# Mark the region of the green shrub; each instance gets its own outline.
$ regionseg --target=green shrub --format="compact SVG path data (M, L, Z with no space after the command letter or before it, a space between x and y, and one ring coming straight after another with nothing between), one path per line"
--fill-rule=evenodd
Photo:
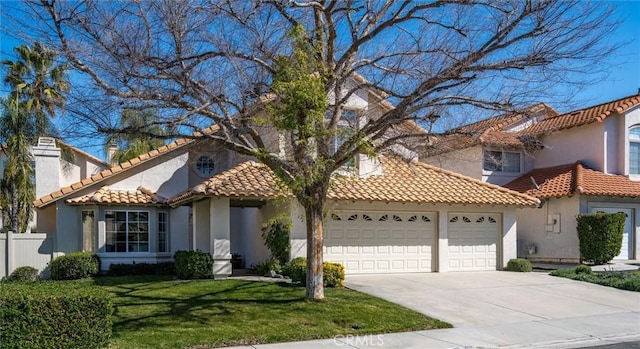
M323 262L323 283L325 287L344 287L345 271L344 266L339 263ZM297 257L292 260L283 267L283 275L289 276L293 283L299 283L306 286L306 271L307 265L306 258L302 257Z
M2 349L19 349L24 348L37 349L60 348L76 349L93 348L103 348L107 347L111 331L111 321L112 305L107 291L95 286L82 286L72 282L68 283L58 282L41 282L37 283L7 283L0 287L0 340Z
M589 266L585 265L578 265L574 270L576 274L592 274L592 270Z
M212 277L213 267L213 257L208 253L200 251L177 251L174 256L175 264L175 271L178 278L183 279L195 279L208 278Z
M517 258L515 259L511 259L509 260L506 268L505 269L506 271L519 272L531 272L533 269L531 264L529 260L521 258Z
M261 263L256 264L253 268L254 272L260 276L264 275L268 273L272 270L276 272L277 273L282 273L282 268L283 268L279 261L276 259L272 259Z
M324 286L329 287L343 287L344 285L345 273L345 269L343 265L338 263L323 262L323 280Z
M306 258L302 257L296 257L289 262L284 266L282 271L283 275L290 277L293 283L299 283L306 284Z
M110 276L122 276L145 275L175 275L175 266L174 262L163 262L161 263L144 263L122 264L111 264L107 274Z
M7 281L27 281L34 282L39 280L39 270L30 266L23 266L19 267L12 272L6 280Z
M592 214L582 214L577 217L577 229L579 240L579 246L580 252L584 260L599 264L607 263L620 253L622 245L623 232L626 218L625 214L620 212L616 213L605 213L600 212Z
M98 274L100 270L100 262L97 255L87 252L74 252L56 258L50 262L51 279L56 280L74 280L94 276Z
M290 241L290 232L292 225L291 219L286 215L279 215L269 220L262 228L262 236L267 247L270 251L273 259L277 260L282 265L286 264L289 261L291 248Z

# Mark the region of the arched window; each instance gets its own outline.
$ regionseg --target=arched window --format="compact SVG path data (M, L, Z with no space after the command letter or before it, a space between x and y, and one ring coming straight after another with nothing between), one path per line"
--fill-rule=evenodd
M636 125L629 129L629 174L640 174L640 125Z

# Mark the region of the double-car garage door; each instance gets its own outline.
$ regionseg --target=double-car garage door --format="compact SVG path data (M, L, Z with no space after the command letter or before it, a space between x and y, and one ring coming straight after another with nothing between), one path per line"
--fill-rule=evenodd
M331 213L325 220L324 260L342 263L348 274L381 273L429 272L437 269L436 240L437 242L437 213L412 212L343 211ZM448 270L453 271L482 270L495 270L498 244L499 214L450 214L448 226L449 245L448 250Z

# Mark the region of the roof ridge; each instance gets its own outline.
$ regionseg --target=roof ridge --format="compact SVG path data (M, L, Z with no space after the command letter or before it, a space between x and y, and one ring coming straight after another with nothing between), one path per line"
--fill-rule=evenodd
M584 192L583 181L584 181L583 170L584 169L580 160L578 160L577 162L576 160L574 167L573 166L574 171L572 171L572 188L570 189L572 193L577 193L581 194Z
M169 152L181 148L199 139L183 137L171 142L163 145L146 153L140 155L134 158L112 166L94 175L85 178L68 186L63 187L58 190L45 195L39 198L33 202L34 206L41 207L57 199L75 192L89 185L101 182L103 180L130 168L136 167L141 164L149 161ZM218 125L213 125L204 129L214 132Z
M584 111L590 109L598 108L597 107L624 101L624 100L632 98L638 98L638 101L635 103L640 103L640 93L630 95L626 96L612 100L607 101L586 107L569 111L564 113L559 114L548 119L549 120ZM608 112L609 113L614 110L619 113L623 111L624 109L621 110L617 107L602 113L598 117L598 118L603 114Z
M521 197L526 199L541 202L536 198L504 187L479 180L478 179L461 174L432 165L415 160L410 162L415 164L456 178L470 181L483 186L498 190L505 193Z

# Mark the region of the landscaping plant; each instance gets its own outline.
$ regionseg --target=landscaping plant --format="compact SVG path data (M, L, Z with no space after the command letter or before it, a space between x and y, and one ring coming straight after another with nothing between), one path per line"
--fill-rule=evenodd
M599 212L591 214L582 214L577 217L577 229L579 240L579 247L581 255L584 260L598 264L603 264L608 262L620 253L622 245L623 234L626 217L625 213L607 213Z
M510 259L507 264L506 271L519 272L531 272L533 269L531 264L529 260L521 258L518 258L514 259Z
M97 255L89 252L73 252L56 258L49 263L52 280L74 280L94 276L98 274L100 270L100 261Z
M175 264L175 269L177 277L181 279L197 279L208 278L212 276L213 268L213 257L208 253L200 251L177 251L174 256Z
M112 329L112 305L110 297L107 291L98 287L80 285L74 282L58 282L49 281L36 283L5 283L0 288L0 347L4 349L48 349L53 348L80 349L107 348Z
M39 270L30 266L23 266L15 269L6 279L6 281L27 281L34 282L39 280Z
M272 258L278 261L280 265L284 265L289 261L291 248L290 241L290 232L292 225L291 219L286 215L282 214L272 218L262 227L262 235L266 247L270 250Z

